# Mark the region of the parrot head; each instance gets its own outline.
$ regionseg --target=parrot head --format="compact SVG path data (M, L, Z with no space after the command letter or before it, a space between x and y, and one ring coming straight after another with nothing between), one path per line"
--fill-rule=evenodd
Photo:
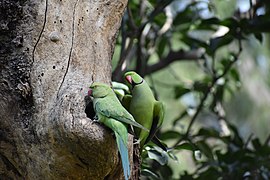
M104 97L108 95L110 91L110 86L109 86L106 84L97 82L93 82L95 83L92 83L88 92L89 97L90 96L93 96L95 98L99 98Z
M126 72L124 76L125 76L126 81L133 87L142 83L143 83L144 80L143 79L140 75L133 71L128 71L130 72Z

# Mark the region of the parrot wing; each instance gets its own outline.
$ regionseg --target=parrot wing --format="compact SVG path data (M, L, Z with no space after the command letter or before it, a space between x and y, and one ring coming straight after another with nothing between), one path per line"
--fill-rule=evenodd
M119 99L114 100L111 98L109 99L104 99L101 101L97 101L95 105L95 110L102 115L107 117L108 118L112 118L119 121L142 129L148 131L148 129L147 129L140 124L135 121L133 117L121 104L118 100Z
M167 152L169 148L167 147L165 143L161 142L156 135L150 140L159 147L166 152Z
M130 93L128 86L122 83L117 82L113 81L112 83L112 87L114 90L117 89L121 89L126 92L129 93Z
M163 122L164 116L164 107L162 103L158 101L156 101L154 105L153 120L149 135L148 136L145 142L146 145L149 141L151 141L153 137L154 137L156 133L159 129Z
M118 99L122 101L122 100L125 95L125 94L130 93L129 90L128 86L124 84L118 82L114 82L113 80L112 84L112 88L115 94L117 95Z
M128 111L130 107L130 103L132 99L132 96L130 95L125 95L122 99L122 104Z
M154 121L157 121L157 128L158 130L161 126L163 122L164 118L164 112L165 112L163 103L158 101L155 103L154 110Z

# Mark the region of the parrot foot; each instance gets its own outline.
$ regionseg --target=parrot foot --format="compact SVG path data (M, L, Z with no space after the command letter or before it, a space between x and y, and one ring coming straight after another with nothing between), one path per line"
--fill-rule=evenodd
M92 125L98 122L98 120L92 120L91 125Z
M139 144L140 144L140 140L139 139L135 139L133 143L134 145Z
M92 125L93 124L99 121L98 118L98 117L99 116L95 115L92 121Z
M93 119L94 121L98 121L98 116L96 114Z

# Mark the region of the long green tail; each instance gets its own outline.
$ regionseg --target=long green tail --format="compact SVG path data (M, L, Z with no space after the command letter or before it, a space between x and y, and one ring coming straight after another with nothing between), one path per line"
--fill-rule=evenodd
M118 149L120 153L122 164L123 169L125 178L125 180L129 180L128 179L130 175L130 166L128 156L128 149L120 135L116 132L115 133Z

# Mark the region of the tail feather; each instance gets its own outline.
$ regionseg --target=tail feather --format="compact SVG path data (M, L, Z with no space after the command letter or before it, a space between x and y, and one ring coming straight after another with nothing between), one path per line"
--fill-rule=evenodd
M166 145L163 145L165 144L161 142L157 137L158 136L154 136L152 139L152 142L158 146L159 147L166 152L168 151L168 147L167 149Z
M123 139L121 137L118 133L115 133L118 149L120 153L122 164L123 170L124 172L125 180L128 180L130 175L130 165L128 157L128 149L126 145L128 143L124 143Z

